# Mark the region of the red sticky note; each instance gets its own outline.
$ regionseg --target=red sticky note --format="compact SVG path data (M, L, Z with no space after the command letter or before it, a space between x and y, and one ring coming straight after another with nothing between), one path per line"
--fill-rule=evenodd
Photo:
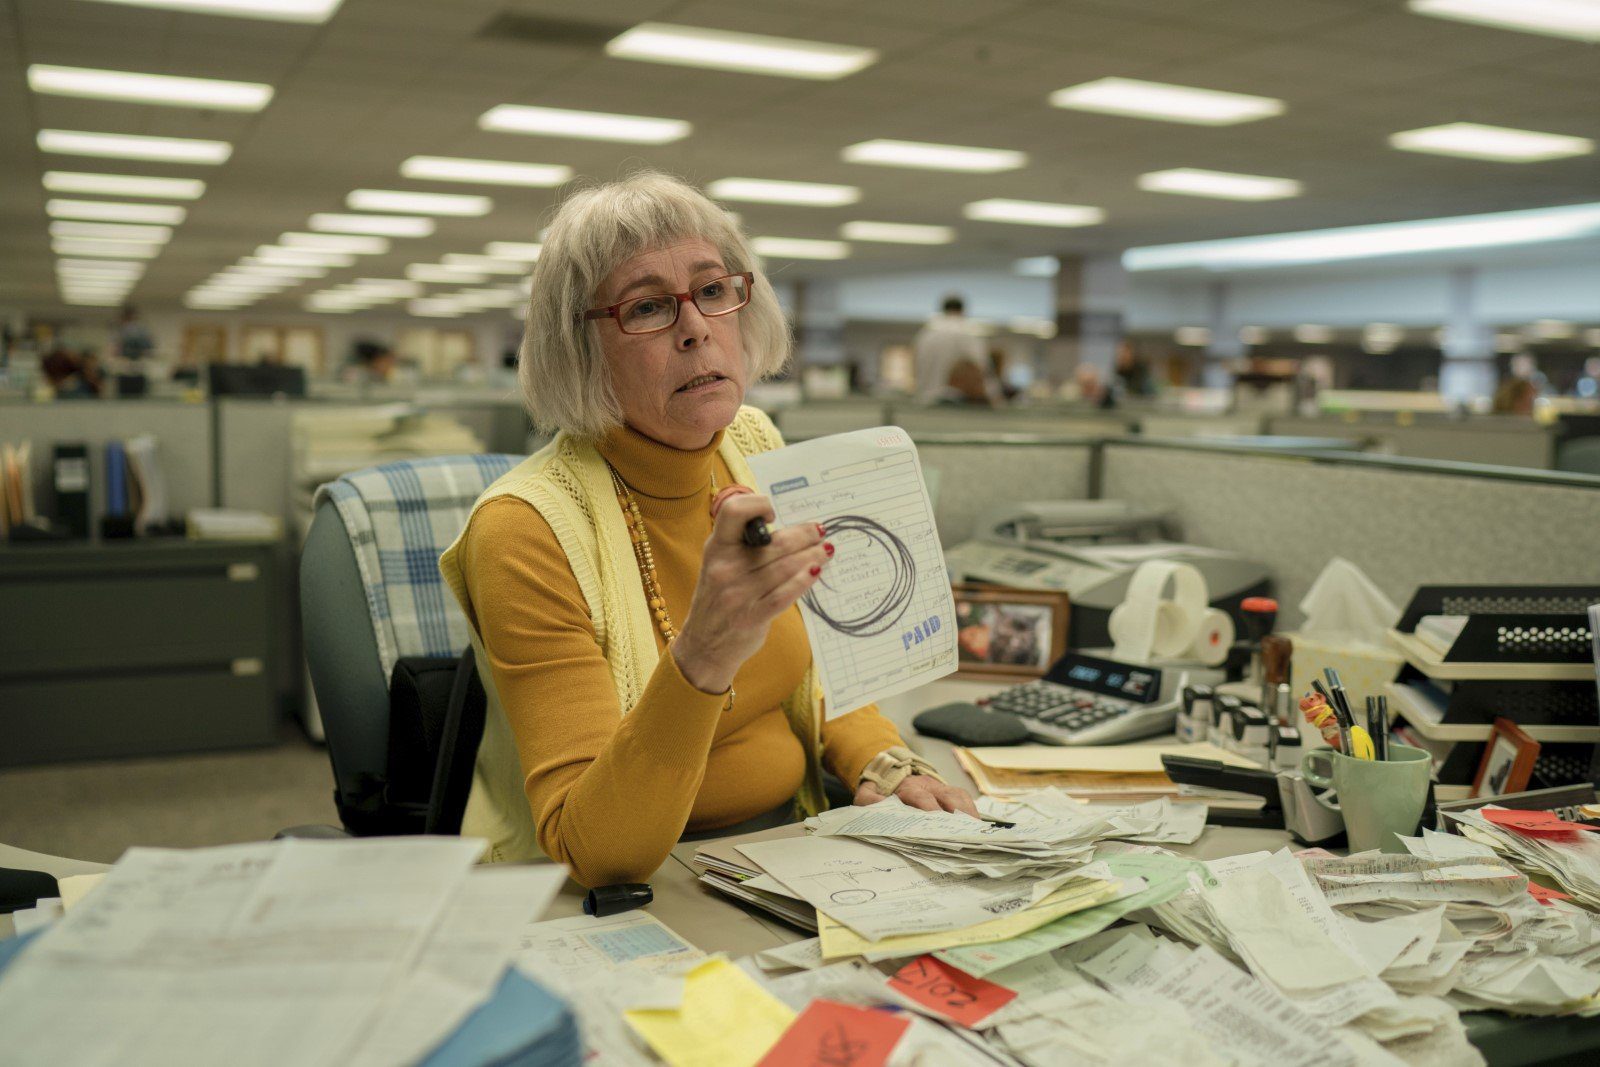
M1570 822L1560 819L1554 812L1539 810L1528 811L1487 807L1480 810L1485 818L1492 823L1525 834L1536 836L1547 836L1600 828L1589 824Z
M1554 900L1570 900L1571 896L1557 890L1546 887L1530 881L1528 885L1528 894L1542 904L1547 905Z
M969 975L930 955L925 955L910 962L889 980L889 984L904 996L961 1025L971 1028L1017 996L1016 991L995 983Z
M819 999L811 1002L760 1061L757 1067L881 1067L911 1023L909 1019L886 1010L860 1007Z

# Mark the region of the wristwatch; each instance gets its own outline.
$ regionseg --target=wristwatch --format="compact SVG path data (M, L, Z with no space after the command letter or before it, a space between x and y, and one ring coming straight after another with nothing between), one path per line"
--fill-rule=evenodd
M861 782L869 782L886 796L892 795L905 779L913 775L924 775L942 783L944 780L929 763L904 746L893 746L874 757L866 766L861 775Z

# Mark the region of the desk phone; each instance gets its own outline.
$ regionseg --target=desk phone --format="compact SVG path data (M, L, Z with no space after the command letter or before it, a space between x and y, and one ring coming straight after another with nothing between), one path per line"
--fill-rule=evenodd
M1202 667L1161 666L1123 663L1113 659L1069 651L1040 679L1007 689L982 702L990 711L1019 717L1034 740L1050 744L1085 745L1118 743L1172 731L1183 687L1200 678L1221 677L1221 672Z

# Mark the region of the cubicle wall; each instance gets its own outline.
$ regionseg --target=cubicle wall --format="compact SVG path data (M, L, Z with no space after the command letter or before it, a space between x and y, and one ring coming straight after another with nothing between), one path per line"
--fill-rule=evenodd
M1383 413L1339 415L1269 417L1265 432L1276 435L1338 437L1366 440L1378 451L1405 457L1542 469L1554 467L1556 429L1524 417L1498 416L1473 416L1461 419L1437 415L1400 416Z
M26 440L32 443L32 470L39 506L49 507L54 495L50 472L52 450L56 443L75 442L90 445L90 485L92 522L105 512L104 443L149 434L156 436L158 459L166 485L169 511L175 514L212 504L214 480L210 406L202 403L150 399L65 401L47 404L0 403L0 441L15 444Z
M1234 550L1263 562L1274 576L1285 625L1298 625L1300 601L1327 560L1340 555L1359 565L1395 602L1404 604L1418 585L1429 583L1567 583L1600 581L1600 478L1374 458L1255 453L1216 446L1184 447L1124 440L1104 442L1100 450L1099 496L1172 504L1184 539Z
M971 437L950 435L914 435L925 475L935 492L935 514L942 544L949 547L986 531L986 518L1006 505L1020 501L1079 499L1089 496L1095 442L1080 438Z

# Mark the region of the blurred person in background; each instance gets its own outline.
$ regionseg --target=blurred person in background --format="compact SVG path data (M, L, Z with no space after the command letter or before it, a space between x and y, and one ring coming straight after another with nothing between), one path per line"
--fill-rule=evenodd
M1586 399L1600 399L1600 356L1591 356L1584 362L1582 373L1573 385L1573 395Z
M357 340L353 347L353 361L344 373L346 381L354 383L385 384L393 380L397 364L397 355L390 346L374 340Z
M97 397L101 395L104 383L96 354L88 350L76 355L64 348L56 348L41 363L41 370L57 398L74 398Z
M952 376L961 362L970 363L982 380L982 368L987 360L984 347L965 317L963 299L956 294L943 299L941 311L921 328L914 341L914 371L916 398L921 403L934 404L946 401L969 402L967 391L952 385ZM962 376L966 385L971 386L971 374ZM981 402L987 402L986 394Z
M137 309L131 304L123 307L117 330L117 343L118 353L122 359L133 361L142 359L154 350L154 342L149 332L139 320Z
M1115 356L1114 367L1116 387L1122 397L1145 397L1154 395L1158 389L1148 361L1138 354L1130 341L1123 340L1118 343Z

